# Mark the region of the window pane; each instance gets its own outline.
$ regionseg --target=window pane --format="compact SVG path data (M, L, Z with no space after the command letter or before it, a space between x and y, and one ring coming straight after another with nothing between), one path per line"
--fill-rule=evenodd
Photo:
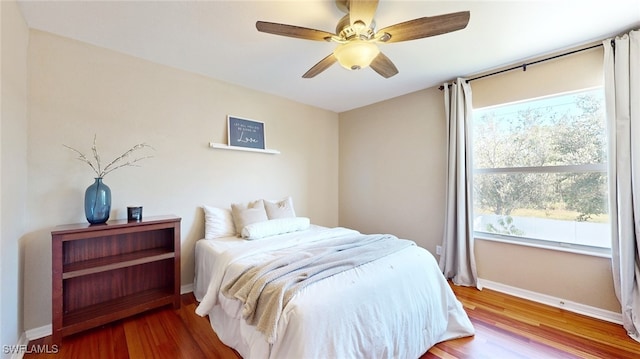
M536 173L478 174L474 176L474 230L478 232L584 245L597 247L610 248L609 218L607 207L607 182L606 173Z
M494 168L548 166L606 163L606 137L603 92L601 88L587 91L556 96L476 110L473 114L473 159L475 168Z
M611 248L608 203L608 187L604 97L603 90L600 88L476 110L473 111L472 141L474 220L474 231L492 235L506 236L515 239L524 238L605 248Z

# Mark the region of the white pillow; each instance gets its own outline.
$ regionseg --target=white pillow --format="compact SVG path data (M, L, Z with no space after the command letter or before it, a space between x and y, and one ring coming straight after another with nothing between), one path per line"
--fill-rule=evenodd
M242 238L248 239L250 240L264 238L270 236L287 233L298 231L306 229L310 226L310 219L305 217L296 217L292 218L283 218L254 223L246 226L241 230Z
M218 208L205 205L203 207L205 215L205 239L211 239L236 235L236 232L231 211L228 209Z
M235 228L237 235L241 235L241 230L247 225L258 222L267 221L268 217L265 209L263 200L258 200L253 202L232 204L231 206Z
M292 199L290 196L279 201L274 201L264 200L264 204L267 215L270 220L272 219L285 218L296 217Z

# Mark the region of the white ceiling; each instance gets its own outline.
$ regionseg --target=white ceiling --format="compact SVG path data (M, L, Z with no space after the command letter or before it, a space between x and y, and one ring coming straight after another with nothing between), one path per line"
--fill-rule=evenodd
M460 76L469 76L543 55L587 44L640 27L640 0L470 1L413 1L381 0L375 18L378 29L415 18L467 10L472 13L467 29L434 37L398 43L383 44L379 47L397 66L400 73L386 80L369 68L357 71L348 71L337 64L312 79L300 78L310 67L332 52L334 44L259 33L254 26L257 20L283 23L333 32L338 21L344 15L332 0L318 1L89 1L44 1L18 0L24 16L30 28L42 30L160 63L337 112L341 112L437 85Z

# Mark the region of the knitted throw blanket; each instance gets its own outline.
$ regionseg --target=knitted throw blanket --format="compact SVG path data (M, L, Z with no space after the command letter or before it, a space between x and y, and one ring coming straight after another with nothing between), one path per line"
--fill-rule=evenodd
M275 343L278 322L284 308L296 293L305 287L322 279L388 255L416 243L408 240L402 240L390 235L373 235L352 234L303 244L292 252L291 248L273 252L275 259L246 269L241 275L226 282L221 290L224 295L242 301L243 307L242 315L249 325L254 325L264 335L269 343Z

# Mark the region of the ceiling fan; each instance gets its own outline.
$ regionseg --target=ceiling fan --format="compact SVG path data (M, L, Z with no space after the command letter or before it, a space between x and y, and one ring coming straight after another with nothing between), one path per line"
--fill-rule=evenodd
M391 43L418 39L447 33L463 29L467 26L470 16L470 11L464 11L429 17L423 17L389 26L376 31L374 17L378 4L378 0L336 0L336 6L347 14L336 25L336 35L325 31L290 25L261 21L256 22L257 31L278 35L311 40L334 42L338 44L333 53L321 60L304 74L302 78L313 78L336 62L350 70L365 68L369 66L383 77L388 78L397 74L398 70L391 60L378 49L377 43Z

